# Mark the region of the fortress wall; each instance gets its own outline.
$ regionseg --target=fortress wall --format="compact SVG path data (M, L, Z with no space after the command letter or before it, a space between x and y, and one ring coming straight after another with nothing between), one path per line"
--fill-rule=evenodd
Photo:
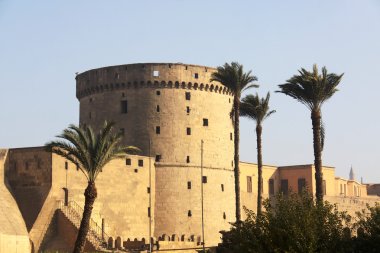
M16 202L8 189L6 185L6 181L8 181L4 178L5 170L5 166L4 166L7 161L7 154L8 150L0 149L0 216L0 252L14 253L19 252L30 252L30 245L29 238L25 223Z
M369 197L354 197L326 196L325 195L324 200L328 201L332 204L337 204L338 208L338 210L343 211L345 211L352 216L356 216L356 212L359 212L364 209L367 209L366 205L369 204L370 206L374 206L376 202L380 203L380 198L368 196Z
M367 190L368 188L368 194L373 195L375 195L380 196L380 184L369 184Z
M119 159L111 161L103 170L99 175L96 181L98 196L95 202L92 217L96 222L101 227L103 217L105 220L105 230L108 235L113 237L120 236L123 238L134 238L149 237L149 220L148 216L149 198L148 190L149 182L149 158L140 156L128 156L131 161L131 165L126 165L126 159ZM67 187L69 192L69 201L74 201L83 208L84 204L84 191L87 186L87 182L85 177L81 171L77 170L75 165L69 162L67 171L65 167L66 160L60 156L53 154L53 185L52 190L59 200L64 200L64 194L63 187ZM152 197L152 229L154 232L154 217L155 183L154 179L155 175L154 164L153 160L151 160L152 183L151 187ZM138 166L138 160L143 160L143 167ZM67 174L67 186L66 185L66 172Z
M6 177L12 190L13 194L25 221L28 231L30 231L39 214L51 188L51 154L45 151L43 147L33 147L29 148L18 148L9 150L9 160L6 171Z
M155 235L157 238L165 234L171 236L175 234L179 237L185 235L188 239L192 234L196 238L202 236L201 199L201 171L200 167L186 166L173 168L168 165L163 165L159 164L156 168L156 212ZM204 168L203 175L207 177L207 183L203 183L204 191L204 214L205 242L207 246L216 245L220 240L221 235L219 233L220 230L228 230L230 226L229 222L235 221L234 186L233 172L230 170L225 170L208 168ZM188 189L188 182L191 182L191 189ZM192 216L188 216L190 210ZM225 218L222 214L225 213ZM222 190L222 183L224 189Z

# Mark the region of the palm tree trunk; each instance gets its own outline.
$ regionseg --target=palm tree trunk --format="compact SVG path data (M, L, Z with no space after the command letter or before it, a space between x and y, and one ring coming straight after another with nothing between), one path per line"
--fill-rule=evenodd
M321 114L320 109L315 109L317 110L312 110L311 115L313 130L314 155L315 161L314 160L315 170L316 192L316 197L317 203L322 203L323 201L323 180L322 165L322 161L321 132Z
M76 240L73 253L82 253L84 250L85 245L86 241L86 237L89 230L89 225L91 217L94 202L97 196L97 190L94 182L88 182L88 185L86 189L84 194L85 196L85 204L82 218L80 226L78 233L77 240Z
M240 98L239 94L235 94L234 99L234 169L235 187L236 209L236 223L240 223L241 219L240 198L240 181L239 160L239 124Z
M262 132L262 127L259 123L256 127L257 143L257 151L258 171L258 185L257 204L257 214L258 216L261 215L262 205L262 182L263 184L262 175L262 142L261 138Z

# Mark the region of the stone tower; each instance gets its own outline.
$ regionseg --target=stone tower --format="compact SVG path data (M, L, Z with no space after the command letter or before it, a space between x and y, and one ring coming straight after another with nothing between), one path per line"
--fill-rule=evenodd
M138 146L145 155L155 157L156 177L156 199L154 229L155 236L190 234L197 236L201 234L201 180L204 184L205 232L210 231L205 242L219 242L218 230L230 228L228 222L234 221L233 142L233 127L229 114L231 110L233 98L229 90L221 84L209 81L214 68L176 63L148 63L113 66L90 70L76 76L76 94L80 104L80 125L86 124L98 129L106 120L115 122L118 128L124 135L124 144ZM201 140L204 140L203 165L205 178L201 179L200 168L201 164Z

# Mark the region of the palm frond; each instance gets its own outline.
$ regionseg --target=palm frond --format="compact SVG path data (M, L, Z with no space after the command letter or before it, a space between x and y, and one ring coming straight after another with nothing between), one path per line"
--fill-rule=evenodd
M286 83L279 85L280 90L275 92L279 92L289 96L297 100L308 107L311 110L317 109L318 110L321 108L322 104L332 97L335 92L339 90L337 88L344 74L339 75L332 73L328 73L326 67L322 67L322 74L319 73L318 68L316 64L313 65L313 70L309 72L306 69L302 68L298 71L298 75L295 75L286 81Z
M257 77L253 75L251 71L244 72L242 65L236 62L230 63L232 64L226 63L222 66L217 67L217 72L212 73L210 81L216 81L227 87L232 93L240 98L241 92L245 89L256 87L259 85L255 84L252 84L252 82L257 81Z
M326 134L325 130L325 126L322 120L321 123L321 128L320 126L321 132L321 148L323 152L325 142L325 138Z
M269 111L269 107L270 93L268 92L265 98L260 98L258 94L254 95L248 95L241 100L240 107L240 116L247 117L251 119L256 121L257 125L259 125L267 118L271 115L277 111L273 110Z
M114 123L105 122L102 128L96 136L90 126L81 128L71 124L67 129L63 130L62 134L58 135L59 141L53 141L44 145L52 152L63 157L77 165L80 170L84 173L89 182L94 182L99 173L102 171L103 167L113 159L125 157L126 153L126 150L139 150L138 148L130 146L126 147L120 146L119 144L122 138L121 133L113 133Z

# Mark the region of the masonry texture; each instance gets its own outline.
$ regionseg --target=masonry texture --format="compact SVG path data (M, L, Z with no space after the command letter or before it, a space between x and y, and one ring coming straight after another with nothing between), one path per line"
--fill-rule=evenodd
M105 120L115 122L117 130L124 134L123 144L137 146L143 151L138 155L129 155L122 159L117 159L108 164L99 175L96 184L98 190L86 245L88 252L97 249L138 249L148 244L150 235L155 249L172 251L181 247L183 252L197 252L193 248L201 247L202 223L201 186L203 186L205 245L214 246L220 242L220 231L230 229L230 222L234 222L235 204L233 169L233 127L229 115L232 108L232 97L230 91L221 84L209 81L214 68L176 63L150 63L121 65L90 70L76 76L76 94L80 104L80 126L88 125L97 130L101 128ZM46 151L43 147L4 149L0 153L0 175L4 177L0 185L2 208L1 206L0 252L38 252L42 250L71 250L76 236L84 202L85 178L75 165L61 157ZM335 176L335 168L324 166L323 171L325 200L338 204L339 209L347 211L351 214L379 201L380 189L379 184L368 185ZM280 192L288 194L305 190L315 193L314 165L276 166L265 165L263 169L263 198L270 198ZM255 211L257 203L257 164L240 162L241 205Z

